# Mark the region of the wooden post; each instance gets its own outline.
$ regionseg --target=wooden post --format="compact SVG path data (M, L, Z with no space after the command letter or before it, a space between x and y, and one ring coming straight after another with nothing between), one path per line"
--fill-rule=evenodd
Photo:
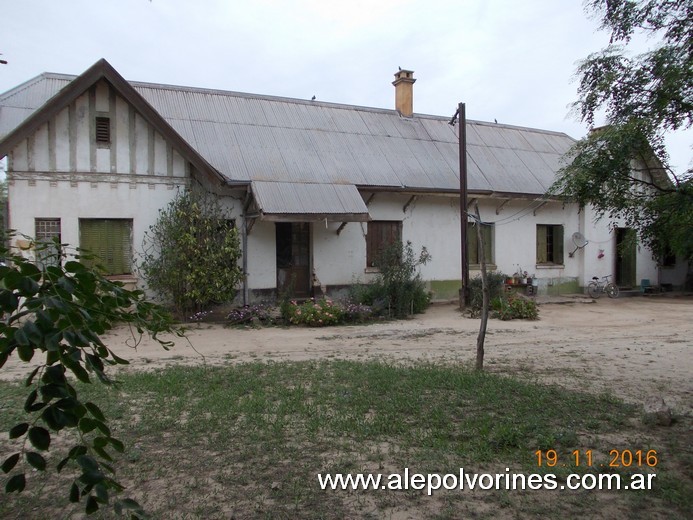
M460 308L463 309L469 304L470 295L469 290L469 267L467 245L467 213L468 209L467 200L468 196L467 183L467 163L466 140L466 108L464 103L459 103L458 108L459 142L460 187L460 213L461 225L460 229L461 245L461 267L462 275L461 277L462 285L460 293Z
M483 370L484 346L488 318L490 297L487 278L486 265L486 261L484 253L484 248L483 235L481 229L481 221L478 203L475 203L476 225L479 253L479 259L481 268L482 288L482 304L480 328L477 341L476 370Z

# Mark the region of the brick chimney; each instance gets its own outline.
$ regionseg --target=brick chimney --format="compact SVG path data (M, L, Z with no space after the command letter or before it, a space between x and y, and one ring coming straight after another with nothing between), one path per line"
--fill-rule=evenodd
M395 108L403 117L411 117L413 114L413 85L416 80L413 76L414 71L401 69L396 73L394 75L396 79L392 83L395 87Z

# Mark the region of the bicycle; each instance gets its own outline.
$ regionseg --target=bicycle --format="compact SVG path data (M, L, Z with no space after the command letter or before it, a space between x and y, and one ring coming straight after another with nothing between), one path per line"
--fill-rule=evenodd
M608 280L612 275L602 276L602 281L600 282L598 277L593 277L587 288L587 291L590 297L597 299L605 292L610 298L616 298L619 294L619 287Z

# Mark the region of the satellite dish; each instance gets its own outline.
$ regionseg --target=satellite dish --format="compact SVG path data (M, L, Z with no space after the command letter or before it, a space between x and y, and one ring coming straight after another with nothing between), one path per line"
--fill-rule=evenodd
M589 243L583 234L579 232L572 233L572 240L576 247L573 251L569 253L569 257L573 257L575 252L579 249L583 248Z
M588 243L587 239L585 238L583 234L579 232L576 232L572 234L572 239L575 245L579 248L581 248L585 247Z

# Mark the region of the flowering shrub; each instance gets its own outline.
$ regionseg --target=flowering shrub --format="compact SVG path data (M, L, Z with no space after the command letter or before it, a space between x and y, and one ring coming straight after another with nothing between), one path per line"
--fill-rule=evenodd
M349 302L346 302L343 306L342 313L343 311L343 321L349 323L359 323L368 321L373 319L375 313L372 307L367 305Z
M273 318L271 314L272 307L266 304L257 304L249 306L247 304L246 306L233 310L227 315L227 319L233 324L241 324L248 323L255 319L259 320L260 322L268 324L273 322Z
M212 311L199 311L188 318L188 321L193 322L199 322L203 321L206 317L212 314Z
M327 299L311 299L299 304L296 300L287 300L281 303L279 313L274 306L266 304L258 304L235 309L227 315L227 320L233 325L245 324L257 320L265 324L274 324L279 314L284 323L292 325L304 325L316 327L335 325L342 323L360 323L368 321L374 317L375 313L370 306L348 302L337 302Z
M291 324L303 324L318 327L338 324L342 320L343 311L341 307L330 300L326 299L316 300L312 298L301 305L292 300L287 310L288 320Z

